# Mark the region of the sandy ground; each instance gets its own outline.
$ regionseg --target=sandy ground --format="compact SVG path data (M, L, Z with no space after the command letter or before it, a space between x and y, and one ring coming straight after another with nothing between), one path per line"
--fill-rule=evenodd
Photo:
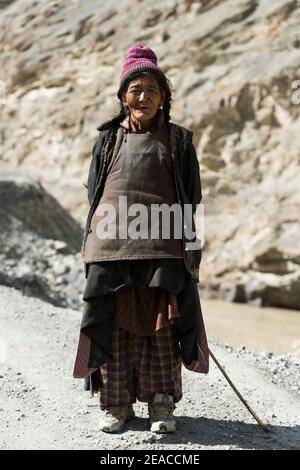
M183 369L184 397L177 405L175 412L177 419L177 432L169 435L157 435L148 431L147 404L138 402L134 405L137 419L129 423L123 433L112 435L103 433L98 429L99 411L98 405L99 395L91 396L83 390L83 380L73 379L72 373L82 312L55 307L38 299L24 296L19 291L0 285L0 449L144 449L148 450L213 449L300 449L300 421L299 364L296 357L284 362L288 379L274 383L272 365L252 354L245 354L210 340L210 347L240 391L261 418L269 424L270 433L265 433L257 424L236 396L212 361L209 374L196 374ZM276 371L277 377L281 372L279 367ZM277 362L285 359L280 357Z

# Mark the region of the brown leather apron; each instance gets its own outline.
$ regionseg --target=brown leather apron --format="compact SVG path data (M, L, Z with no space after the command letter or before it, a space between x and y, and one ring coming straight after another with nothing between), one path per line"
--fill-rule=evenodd
M173 215L170 219L170 235L167 239L162 233L162 219L156 219L158 239L151 238L151 213L150 209L152 204L166 204L171 207L173 203L178 203L173 172L172 159L169 143L169 136L167 124L165 123L152 134L148 132L140 134L136 133L126 133L119 148L109 163L108 172L102 196L92 218L85 249L84 262L129 259L175 258L183 258L182 248L181 229L174 233L174 222ZM139 216L140 212L133 212L128 216L128 211L132 204L142 204L146 209L147 231L141 225L137 227L147 238L132 238L129 228ZM116 217L108 222L107 213L103 212L104 204L108 204L114 208ZM103 238L104 228L109 230L111 238ZM123 205L119 205L121 195ZM180 217L177 211L178 221ZM105 219L108 224L104 223Z

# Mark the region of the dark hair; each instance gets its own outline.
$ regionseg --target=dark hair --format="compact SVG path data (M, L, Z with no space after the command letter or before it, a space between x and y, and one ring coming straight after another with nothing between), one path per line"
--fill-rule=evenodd
M108 129L112 127L117 127L118 129L120 123L125 119L126 115L126 109L122 101L122 97L123 93L127 91L130 81L142 75L148 75L152 76L157 80L160 90L165 92L165 97L163 109L165 121L169 122L170 118L170 114L172 99L172 86L170 80L162 73L156 70L152 71L144 70L146 71L137 71L133 72L122 82L117 94L119 101L120 110L118 115L101 125L97 128L99 131Z

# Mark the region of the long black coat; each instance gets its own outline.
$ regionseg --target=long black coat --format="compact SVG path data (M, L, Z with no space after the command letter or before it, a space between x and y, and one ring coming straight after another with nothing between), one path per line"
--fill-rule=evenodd
M199 281L199 269L202 253L201 248L187 251L186 246L187 241L184 231L182 237L184 260L184 264L190 280L177 297L181 315L176 321L175 325L178 330L183 364L190 370L207 373L209 366L208 346L197 285ZM182 204L192 204L194 213L202 198L199 165L195 149L192 140L192 131L170 122L169 125L173 170L178 201ZM102 194L106 178L108 164L114 148L117 129L112 128L107 130L101 131L100 135L93 147L87 187L90 206L81 250L83 256L87 236L93 214L97 207ZM109 359L110 353L111 319L109 319L100 326L92 314L82 318L81 333L78 350L74 371L80 355L80 341L84 341L84 334L94 340L89 346L89 360L85 374L91 373ZM86 273L86 279L88 274L89 263L85 263ZM99 343L95 342L96 337L100 339ZM104 349L100 346L102 339ZM195 230L194 219L192 229ZM74 374L75 377L83 376Z

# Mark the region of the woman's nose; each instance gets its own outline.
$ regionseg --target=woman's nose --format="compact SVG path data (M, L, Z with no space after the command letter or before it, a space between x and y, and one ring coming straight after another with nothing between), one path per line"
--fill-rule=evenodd
M147 96L145 92L142 92L140 96L139 97L139 102L142 103L146 104L150 104L149 98Z

